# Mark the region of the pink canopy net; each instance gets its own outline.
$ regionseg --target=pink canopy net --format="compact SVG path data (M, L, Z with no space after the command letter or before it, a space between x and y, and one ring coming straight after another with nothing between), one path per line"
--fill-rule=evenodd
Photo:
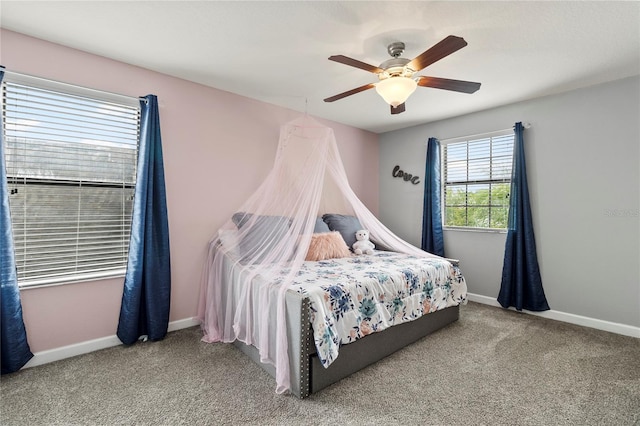
M376 248L425 257L439 257L421 250L397 237L376 218L358 198L350 187L338 150L333 130L305 115L282 126L274 166L262 184L212 238L203 273L198 315L206 342L231 342L238 340L257 347L262 362L275 365L278 394L290 389L285 312L285 293L305 260L317 220L327 213L356 217L363 229L367 229ZM237 282L231 292L223 283L231 275Z

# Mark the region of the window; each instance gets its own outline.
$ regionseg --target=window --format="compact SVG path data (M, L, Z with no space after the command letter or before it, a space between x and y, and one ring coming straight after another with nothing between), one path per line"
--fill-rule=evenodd
M119 96L7 72L2 87L2 112L7 180L19 286L24 287L62 283L124 275L126 269L136 171L139 127L139 104L137 99Z
M507 225L514 136L512 130L470 138L461 138L443 141L444 209L444 226L449 227L506 229Z

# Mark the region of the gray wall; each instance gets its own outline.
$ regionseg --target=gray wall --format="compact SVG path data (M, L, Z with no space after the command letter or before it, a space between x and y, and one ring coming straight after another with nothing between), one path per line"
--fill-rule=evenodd
M517 120L533 124L524 134L528 177L540 267L546 296L552 310L634 326L640 326L640 196L640 77L636 76L617 81L391 132L380 135L380 218L389 228L414 245L420 246L423 184L413 185L391 176L395 164L407 172L424 176L426 141L431 136L444 139L510 128ZM499 290L506 234L447 230L445 234L445 256L460 259L470 293L496 298Z

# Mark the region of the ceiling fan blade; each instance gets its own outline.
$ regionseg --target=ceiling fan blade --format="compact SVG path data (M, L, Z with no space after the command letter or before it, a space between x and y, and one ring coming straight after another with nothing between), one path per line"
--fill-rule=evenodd
M450 35L415 58L407 64L407 67L417 72L443 58L466 46L467 42L463 38L451 35Z
M474 93L481 87L481 83L449 79L433 77L421 76L417 81L418 86L428 87L467 93Z
M375 87L375 84L371 83L370 84L364 85L359 87L333 96L328 98L324 99L325 102L332 102L343 98Z
M401 103L403 104L399 104L397 107L393 107L393 105L390 105L391 109L391 114L399 114L403 112L405 112L405 103Z
M340 63L358 68L373 73L377 74L383 72L384 70L376 66L371 65L343 55L335 55L328 58L330 60Z

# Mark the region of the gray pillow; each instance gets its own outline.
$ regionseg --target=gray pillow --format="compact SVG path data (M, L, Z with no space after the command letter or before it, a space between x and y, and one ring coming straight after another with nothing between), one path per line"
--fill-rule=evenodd
M353 245L356 241L356 237L355 235L357 231L363 229L361 224L355 216L336 214L325 214L322 218L323 220L328 226L331 231L339 231L351 251Z
M258 215L252 224L251 228L248 232L244 233L239 243L240 254L243 261L254 259L259 262L263 261L267 253L283 239L289 230L291 221L289 218L280 216L270 216ZM253 216L252 213L239 212L233 215L232 220L240 230L246 225Z
M238 212L232 216L232 220L233 222L237 227L239 230L253 215L252 213Z
M331 231L328 226L321 217L317 217L316 220L314 229L314 233L326 233Z

